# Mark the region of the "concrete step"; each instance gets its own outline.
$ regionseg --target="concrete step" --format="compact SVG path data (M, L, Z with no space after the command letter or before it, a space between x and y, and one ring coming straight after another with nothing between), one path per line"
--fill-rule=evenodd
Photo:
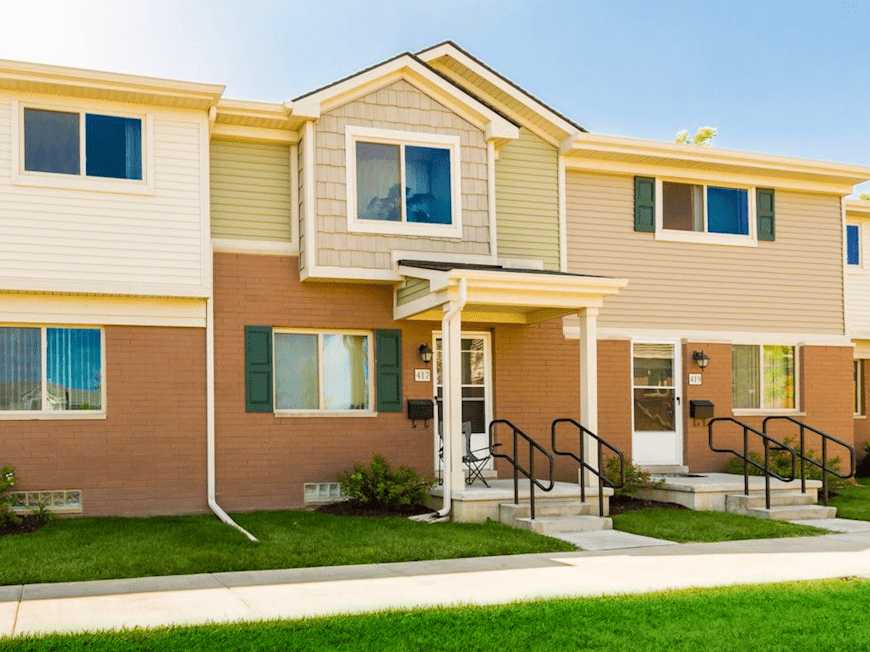
M542 534L550 534L558 532L580 532L612 529L612 522L611 518L586 515L580 516L537 517L533 520L529 518L519 518L514 521L516 527L530 530Z
M536 517L556 516L598 515L597 503L588 502L584 503L577 500L560 501L550 500L536 500ZM530 518L530 503L501 503L499 507L499 519L503 524L512 525L517 518Z
M745 514L753 517L784 521L801 520L831 519L836 517L837 507L817 505L793 505L791 506L772 506L769 510L764 508L751 508L746 510Z
M730 494L726 496L726 511L743 511L753 508L764 508L766 504L764 494L752 493L748 496L741 494ZM816 497L809 493L805 494L790 492L771 492L771 506L782 506L811 505L816 503Z

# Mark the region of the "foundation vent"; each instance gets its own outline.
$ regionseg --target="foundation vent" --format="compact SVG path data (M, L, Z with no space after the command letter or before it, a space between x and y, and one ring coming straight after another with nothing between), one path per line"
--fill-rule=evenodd
M304 483L304 503L309 504L326 503L339 501L343 499L340 488L340 484L336 482L323 482L319 483Z

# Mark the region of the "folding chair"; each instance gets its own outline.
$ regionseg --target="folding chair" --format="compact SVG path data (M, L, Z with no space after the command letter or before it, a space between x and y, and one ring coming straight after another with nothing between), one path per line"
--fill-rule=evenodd
M471 438L472 436L471 422L464 422L462 426L465 450L462 460L466 467L466 484L471 486L478 478L488 489L490 485L487 482L484 476L484 472L488 463L491 458L489 447L472 450ZM479 455L484 452L486 455Z

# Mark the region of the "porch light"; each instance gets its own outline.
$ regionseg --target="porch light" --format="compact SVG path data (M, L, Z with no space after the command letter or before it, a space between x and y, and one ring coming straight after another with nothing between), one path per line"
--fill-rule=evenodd
M418 355L421 361L427 364L432 361L432 350L429 345L424 343L419 346L418 351Z
M693 351L692 357L694 361L700 369L704 369L709 365L710 357L702 350L698 351Z

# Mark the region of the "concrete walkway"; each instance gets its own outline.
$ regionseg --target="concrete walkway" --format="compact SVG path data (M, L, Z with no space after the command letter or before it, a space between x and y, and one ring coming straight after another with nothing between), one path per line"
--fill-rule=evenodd
M0 636L57 632L315 616L404 608L467 604L492 604L529 599L645 592L672 589L856 576L870 577L870 531L812 537L666 546L614 551L561 553L287 570L223 573L157 578L0 587Z

